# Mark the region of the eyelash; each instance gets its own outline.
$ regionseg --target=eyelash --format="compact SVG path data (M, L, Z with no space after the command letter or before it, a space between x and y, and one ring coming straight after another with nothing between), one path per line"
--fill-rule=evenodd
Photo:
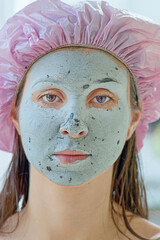
M113 101L113 98L108 95L97 95L92 99L95 99L97 97L108 97L110 100L106 102L102 103L97 102L93 102L93 103L103 105L101 106L108 104L108 102ZM53 94L46 94L44 95L43 95L39 98L42 99L44 98L42 97L51 96L55 96L59 98L57 95ZM41 100L44 104L48 105L48 103L55 103L55 104L59 102L59 101L54 102L56 101L52 102L47 102L43 100ZM61 103L61 100L60 101Z

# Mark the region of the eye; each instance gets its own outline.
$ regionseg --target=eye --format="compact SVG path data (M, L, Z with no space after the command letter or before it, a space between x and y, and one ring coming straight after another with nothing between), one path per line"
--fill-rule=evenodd
M105 101L107 97L107 101L108 99L112 99L112 98L106 95L99 95L95 97L92 99L96 99L97 102L94 103L106 104L106 101ZM107 102L109 102L108 100ZM93 100L93 102L94 102L94 101Z
M53 103L54 101L54 103L58 102L54 100L57 98L60 99L57 95L48 94L41 96L40 100L41 98L43 102L48 103Z

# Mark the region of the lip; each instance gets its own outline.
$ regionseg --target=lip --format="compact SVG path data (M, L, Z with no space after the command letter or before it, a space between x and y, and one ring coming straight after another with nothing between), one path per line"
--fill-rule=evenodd
M75 155L73 156L77 155L79 155L77 156L81 155L79 156L90 155L84 152L80 151L73 150L67 149L66 150L58 152L55 152L54 155L68 155L72 156Z
M89 156L87 155L57 155L58 159L59 157L60 162L64 164L73 163L77 161L78 163L79 161L77 160L84 160Z
M61 163L66 164L70 163L79 162L78 160L84 160L90 155L92 154L87 154L81 151L72 150L68 149L66 149L66 150L58 152L55 152L54 155L58 155L57 156L59 159Z

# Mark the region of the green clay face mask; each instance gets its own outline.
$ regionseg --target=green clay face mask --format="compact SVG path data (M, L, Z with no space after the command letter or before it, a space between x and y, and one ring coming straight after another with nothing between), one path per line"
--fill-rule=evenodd
M28 73L26 86L20 107L19 118L22 142L25 153L29 162L37 169L53 182L60 185L80 185L108 169L117 159L121 153L125 143L130 121L130 108L127 92L129 82L127 70L119 65L110 55L102 51L92 49L72 50L66 48L47 54L35 62ZM67 149L81 151L90 155L84 160L80 160L73 163L62 164L55 154L53 153L66 150ZM60 130L64 129L68 135ZM76 139L69 136L78 136ZM78 133L85 132L82 136Z

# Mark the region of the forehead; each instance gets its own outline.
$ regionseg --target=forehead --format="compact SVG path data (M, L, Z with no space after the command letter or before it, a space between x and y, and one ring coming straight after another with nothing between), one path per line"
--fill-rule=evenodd
M102 50L83 47L68 47L64 48L58 49L45 55L39 59L35 62L27 73L26 77L25 90L28 84L33 86L37 81L42 81L46 78L52 78L57 80L61 83L65 82L69 83L80 84L88 83L85 81L90 80L90 84L92 84L92 81L96 80L100 78L111 78L116 80L123 84L127 84L129 77L129 73L127 69L124 64L110 54Z

